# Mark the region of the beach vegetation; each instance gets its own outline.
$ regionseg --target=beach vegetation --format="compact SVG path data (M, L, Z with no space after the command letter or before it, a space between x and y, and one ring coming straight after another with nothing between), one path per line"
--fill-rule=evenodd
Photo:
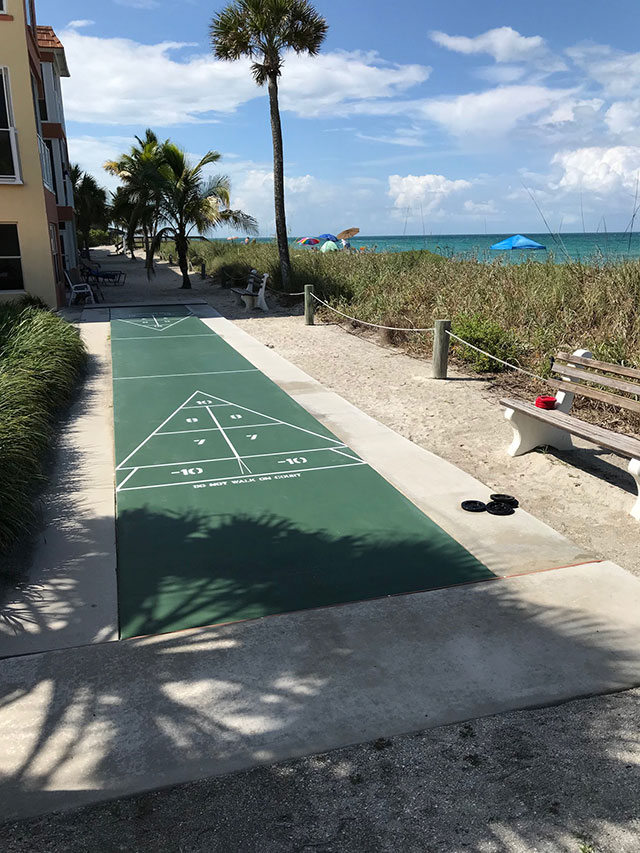
M204 168L218 162L221 156L218 152L210 151L195 165L191 164L185 152L177 146L168 142L163 147L163 160L158 171L158 184L160 191L160 219L165 225L155 237L151 249L153 255L163 240L169 238L173 240L183 280L182 289L191 289L188 254L190 234L194 231L200 235L204 235L213 229L224 224L249 233L257 233L257 223L253 218L239 210L230 210L230 182L226 176L218 175L207 180L204 176Z
M104 164L105 171L117 177L121 181L121 185L113 196L112 207L112 219L126 225L125 243L132 252L136 234L141 233L145 249L145 267L149 276L154 275L154 254L152 248L160 226L161 208L161 182L159 178L159 170L164 160L164 144L151 129L147 129L144 137L135 137L136 142L131 147L128 153L122 154L118 160L108 161Z
M85 347L76 329L57 315L52 313L39 300L28 298L0 306L0 507L0 554L6 553L21 535L29 531L36 520L35 498L46 479L46 466L50 449L55 438L57 422L69 404L82 376L86 358Z
M313 284L316 294L346 314L368 322L401 327L429 328L435 319L452 319L453 331L483 349L544 376L549 372L550 356L561 350L590 349L597 357L640 368L640 260L605 261L561 263L532 261L513 265L498 259L485 263L472 259L444 258L426 251L379 254L320 253L300 248L292 256L296 292L305 284ZM225 272L239 279L253 268L269 273L274 287L278 284L278 251L274 243L260 243L247 246L213 240L191 248L205 263L207 273L223 281ZM430 355L433 336L423 333L395 332L393 342L416 356ZM328 309L318 306L318 314L332 320L340 320ZM465 359L462 349L453 349L454 358ZM469 367L485 369L484 363L470 362Z
M106 228L109 222L110 214L106 190L99 185L94 177L83 170L77 165L71 165L69 173L73 191L77 230L80 241L86 255L88 258L91 243L90 230Z
M292 274L286 223L284 184L284 159L278 88L285 52L291 50L298 54L317 55L328 30L328 24L307 0L235 0L212 18L210 30L212 48L216 58L232 61L247 57L252 60L252 71L256 84L268 88L273 149L273 164L275 220L282 290L291 291Z

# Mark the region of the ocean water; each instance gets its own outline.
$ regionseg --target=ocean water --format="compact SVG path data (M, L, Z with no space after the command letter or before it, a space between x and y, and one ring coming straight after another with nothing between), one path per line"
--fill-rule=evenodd
M588 263L605 263L640 258L640 232L630 236L628 232L568 233L556 235L527 232L526 236L545 246L544 250L522 250L500 251L491 250L490 246L512 235L508 234L421 235L387 236L383 235L365 236L360 235L350 240L351 248L362 252L393 253L420 250L427 250L446 257L460 257L488 262L499 260L505 263L520 263L526 260L546 262L550 259L557 263L563 263L569 260L581 260ZM291 237L290 244L295 251L313 251L312 247L295 245L295 240ZM258 243L276 242L273 238L257 238ZM235 245L242 246L243 240L238 239Z
M381 236L358 236L350 241L352 248L380 252L400 252L425 249L447 257L459 256L486 261L500 260L512 263L530 259L546 262L551 256L555 262L563 263L569 259L590 262L608 262L640 258L640 233L632 235L630 241L628 233L617 232L601 233L565 233L555 237L549 234L529 233L524 235L546 246L545 250L532 250L491 251L491 245L512 235L506 234ZM309 251L308 247L300 250Z

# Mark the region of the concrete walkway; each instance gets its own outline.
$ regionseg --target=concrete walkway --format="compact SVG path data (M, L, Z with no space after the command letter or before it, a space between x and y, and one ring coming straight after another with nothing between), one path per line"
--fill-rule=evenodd
M623 689L640 684L640 582L611 562L594 562L569 541L522 511L507 519L467 516L458 508L461 497L486 497L488 490L477 481L372 420L204 306L194 310L209 324L499 575L519 575L490 582L116 643L100 643L0 660L0 799L5 817L22 817L360 742L503 711L554 703L578 696ZM100 322L102 315L84 311Z
M115 554L113 438L111 407L111 370L108 316L93 314L79 326L90 356L88 376L62 431L49 486L42 498L42 525L35 537L35 546L26 580L5 599L0 614L0 658L117 639L116 563Z

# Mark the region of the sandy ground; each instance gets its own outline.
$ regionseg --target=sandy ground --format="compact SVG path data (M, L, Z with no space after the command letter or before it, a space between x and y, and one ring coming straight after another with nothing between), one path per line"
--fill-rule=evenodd
M640 689L616 695L581 700L553 708L507 714L366 744L217 779L205 780L60 815L53 815L0 828L8 850L58 853L162 851L168 853L241 853L403 851L410 853L536 853L637 853L640 847L637 795L640 779ZM193 292L179 291L177 272L162 264L152 285L140 273L130 274L126 287L105 291L111 302L201 297L259 339L382 422L497 488L515 493L527 509L590 550L639 574L640 560L635 544L639 527L626 515L631 501L623 462L593 450L579 450L562 458L537 452L513 461L504 452L511 435L497 402L501 392L487 380L455 373L446 383L430 380L429 365L330 325L305 328L299 310L268 298L274 310L267 316L248 315L234 305L232 294L195 277ZM105 264L131 269L134 264L117 260Z

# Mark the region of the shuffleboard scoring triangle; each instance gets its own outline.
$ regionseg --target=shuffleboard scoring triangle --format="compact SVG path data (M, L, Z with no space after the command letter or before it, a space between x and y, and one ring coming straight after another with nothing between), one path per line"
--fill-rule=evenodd
M168 317L162 318L147 318L131 319L117 318L121 322L140 327L149 331L162 332L176 325L191 316L187 315L177 319Z

